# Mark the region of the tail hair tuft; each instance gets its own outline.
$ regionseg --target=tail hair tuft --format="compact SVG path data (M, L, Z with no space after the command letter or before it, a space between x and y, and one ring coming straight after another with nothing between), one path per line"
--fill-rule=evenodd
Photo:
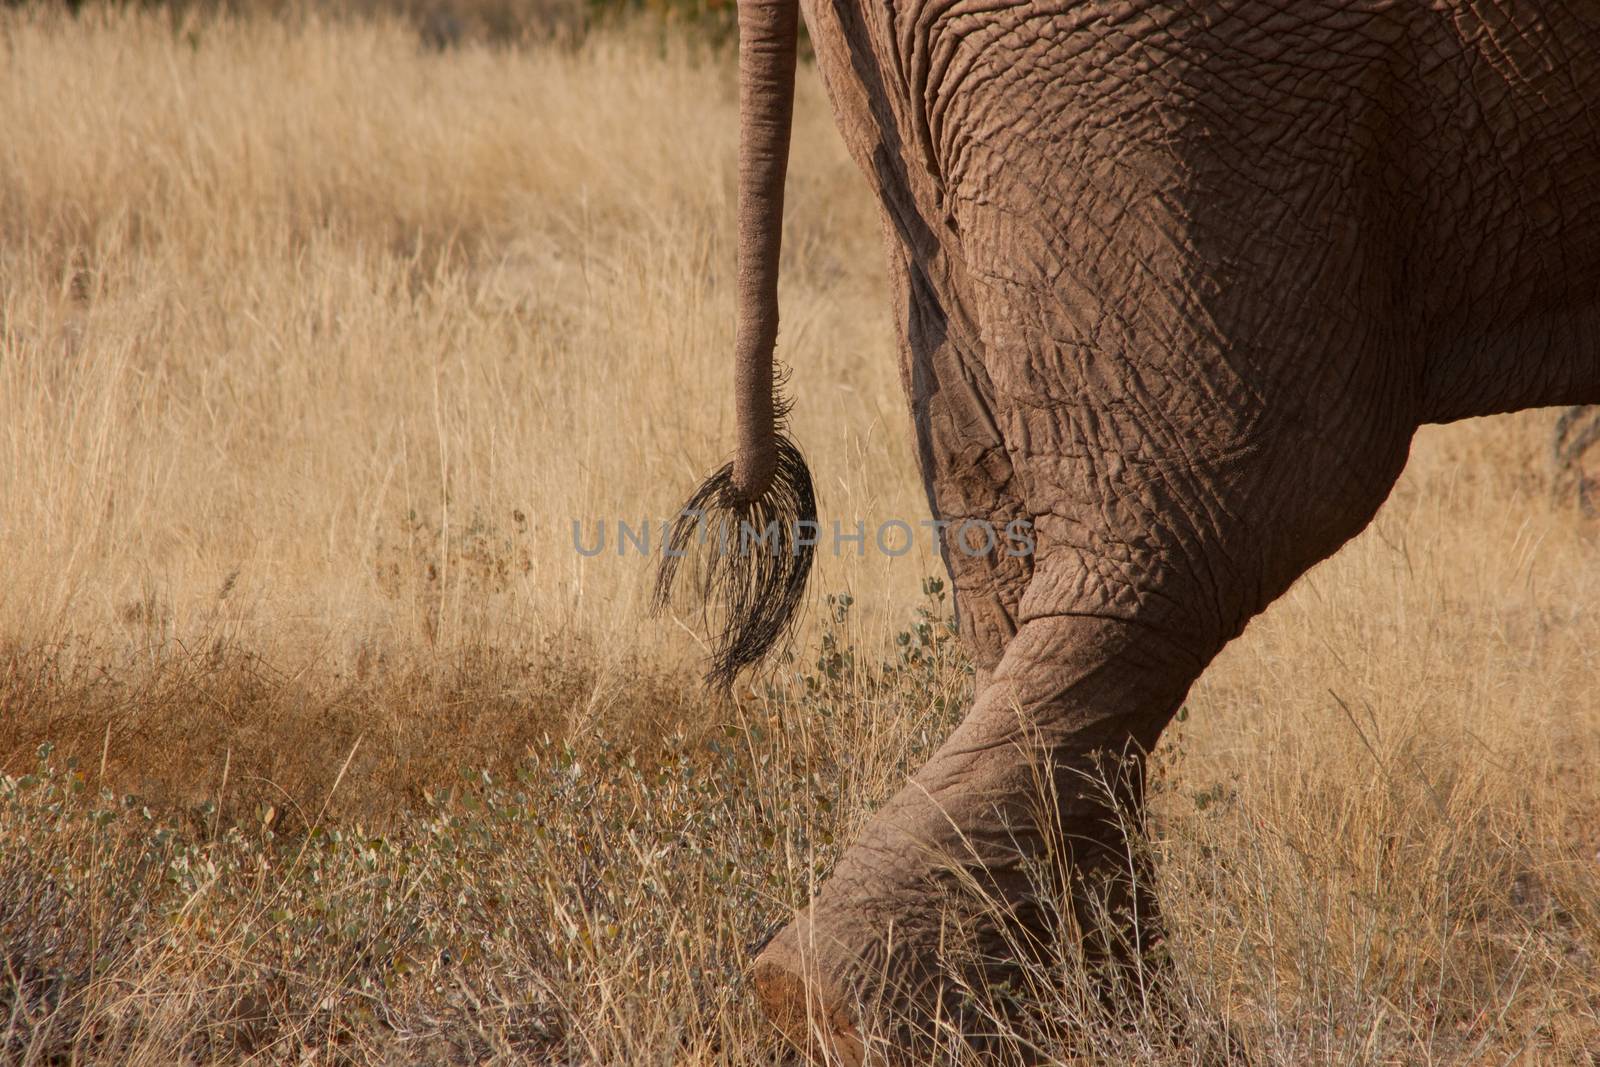
M777 433L775 469L768 489L754 500L741 500L734 486L731 462L713 473L688 500L670 529L657 573L652 606L657 614L669 605L682 563L712 641L712 658L705 682L714 689L729 691L740 672L764 658L788 633L794 623L814 561L817 510L810 470L798 449L781 430Z

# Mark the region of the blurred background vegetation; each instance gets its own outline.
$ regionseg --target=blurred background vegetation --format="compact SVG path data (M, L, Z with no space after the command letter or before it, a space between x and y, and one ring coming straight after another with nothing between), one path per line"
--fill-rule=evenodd
M187 16L221 11L236 14L265 14L280 18L314 14L322 18L396 19L414 26L421 46L442 49L472 43L512 46L558 42L578 44L596 27L625 18L685 29L715 45L731 44L735 38L736 0L129 0L126 6L168 10L180 21ZM76 13L86 5L86 0L61 0L61 4ZM27 6L27 0L0 0L7 7Z

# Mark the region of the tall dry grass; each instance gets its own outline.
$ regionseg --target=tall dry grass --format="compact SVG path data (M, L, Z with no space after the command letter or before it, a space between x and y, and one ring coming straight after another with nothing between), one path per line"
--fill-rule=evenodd
M692 620L646 621L647 559L574 552L570 522L665 517L730 442L733 89L730 61L675 36L619 30L571 47L426 49L403 23L5 10L0 20L0 761L0 1058L25 1062L775 1062L783 1057L751 1010L741 974L752 947L800 899L862 818L958 717L967 684L929 554L824 558L810 615L800 651L769 686L729 705L699 694ZM1205 675L1162 748L1154 841L1177 954L1176 999L1264 1063L1582 1063L1600 1053L1600 714L1590 693L1600 651L1594 530L1549 487L1548 416L1536 414L1426 431L1397 493L1371 530L1264 615ZM868 523L926 514L901 401L873 207L833 134L815 77L803 75L784 266L785 353L825 516ZM1095 1016L1069 972L1041 986L1058 1060L1195 1062L1195 1040Z
M674 670L699 654L685 626L647 622L642 611L651 562L636 554L586 559L574 550L571 524L614 523L667 517L730 442L733 92L725 61L652 34L603 38L583 49L425 51L405 25L160 18L95 12L76 22L46 13L7 14L0 114L4 116L0 420L0 552L12 562L0 600L0 629L14 645L118 662L170 648L246 650L286 674L366 678L375 663L430 676L484 650L547 659L578 649L591 679L584 718L602 717L644 661ZM786 278L786 346L807 401L796 417L817 464L828 514L867 518L921 513L878 271L875 218L832 134L818 87L806 85ZM934 566L925 548L906 559L825 560L820 584L875 604L905 600ZM528 700L543 686L536 673L513 685Z

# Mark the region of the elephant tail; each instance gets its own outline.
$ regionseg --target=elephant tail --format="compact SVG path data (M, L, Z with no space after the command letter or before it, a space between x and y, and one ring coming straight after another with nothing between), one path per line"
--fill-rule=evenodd
M784 431L786 409L773 361L779 326L777 292L785 177L792 126L799 0L738 0L740 133L738 173L738 271L735 390L738 439L735 458L705 481L682 509L670 532L657 576L654 603L660 611L671 596L681 560L692 559L694 593L714 635L708 684L728 690L741 670L760 661L791 628L812 567L816 537L816 507L811 475L803 457Z

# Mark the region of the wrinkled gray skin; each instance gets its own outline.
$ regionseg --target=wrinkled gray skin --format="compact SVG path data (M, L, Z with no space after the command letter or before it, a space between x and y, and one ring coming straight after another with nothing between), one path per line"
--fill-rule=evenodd
M761 952L754 979L767 1011L796 1039L811 1035L848 1061L875 1060L873 1033L892 1035L881 1056L912 1058L918 1024L960 1011L940 999L958 978L1002 977L1015 954L1004 941L1038 932L1024 864L1059 852L1077 883L1092 946L1115 958L1083 902L1106 895L1134 943L1155 936L1153 901L1106 876L1129 868L1122 831L1081 778L1108 754L1148 750L1213 655L1300 575L1363 528L1390 491L1418 425L1537 406L1600 402L1600 10L1584 0L1347 0L1033 0L808 0L806 16L839 128L881 201L901 342L901 362L932 511L941 519L1032 520L1038 545L1033 558L970 557L946 545L967 646L980 669L973 709L943 747L864 828L812 905ZM758 497L772 477L777 256L794 64L795 0L739 0L742 102L738 490ZM975 878L1012 910L1009 920L977 917L978 943L997 957L969 974L940 952L941 894L957 870ZM1124 768L1123 800L1138 805L1138 760Z

